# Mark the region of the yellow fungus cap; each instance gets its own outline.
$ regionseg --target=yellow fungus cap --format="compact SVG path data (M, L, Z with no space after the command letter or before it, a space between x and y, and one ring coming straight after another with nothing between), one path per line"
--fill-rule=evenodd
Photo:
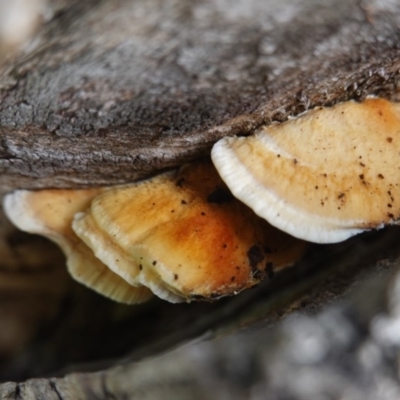
M111 270L133 285L143 285L148 287L157 295L169 301L189 300L198 298L211 299L234 294L259 282L264 276L267 265L277 268L292 264L300 258L305 250L306 244L277 230L255 215L253 211L235 199L221 180L211 162L205 161L185 166L177 172L168 173L131 185L110 190L96 197L87 211L76 215L73 224L74 231Z

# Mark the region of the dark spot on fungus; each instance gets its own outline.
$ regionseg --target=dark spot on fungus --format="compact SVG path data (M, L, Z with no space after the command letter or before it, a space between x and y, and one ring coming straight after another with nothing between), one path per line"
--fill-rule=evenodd
M264 254L262 250L259 245L254 245L248 250L247 254L249 262L250 265L252 269L256 268L259 263L264 260Z
M392 208L392 204L388 203L387 206L388 208Z
M360 174L359 177L361 180L364 180L364 174Z
M139 264L139 270L142 270L143 268L142 264Z
M340 193L338 196L339 201L340 200L344 198L345 196L345 194L344 193Z
M384 179L384 177L380 172L378 175L378 178L383 179Z
M252 277L257 280L261 280L263 279L265 274L262 271L257 268L255 268L252 272Z
M224 243L222 246L224 249L227 248L227 244Z
M360 163L359 162L360 166L365 167L365 164L361 162Z
M387 137L386 139L388 143L392 143L393 139L391 137Z
M181 187L182 187L184 182L185 182L185 179L184 178L180 178L176 183L176 186Z
M231 282L234 282L235 280L235 276L232 276L231 278Z
M157 261L153 261L152 265L155 266L157 263Z
M178 274L174 274L174 280L178 280L179 277Z
M296 157L293 161L295 165L297 164L297 160Z
M220 204L228 202L232 200L233 200L233 196L231 192L227 189L223 188L218 188L208 195L207 200L208 202L213 203Z
M185 200L181 200L181 203L182 205L186 205L187 203Z
M206 215L205 212L201 212L201 215L204 216Z
M391 213L389 213L387 214L389 218L394 219L394 215Z

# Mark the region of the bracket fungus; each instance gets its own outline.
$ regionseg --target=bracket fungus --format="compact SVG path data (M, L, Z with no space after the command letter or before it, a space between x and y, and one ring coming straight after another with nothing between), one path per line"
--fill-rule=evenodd
M75 190L50 190L32 191L20 190L4 196L4 210L15 226L24 231L42 235L59 245L67 258L67 268L72 277L81 283L106 296L116 301L131 304L143 302L150 298L152 294L146 287L136 288L128 284L104 265L101 261L94 257L93 253L73 232L71 225L75 213L88 207L92 199L104 190L102 187L97 189Z
M95 255L117 274L133 285L143 285L149 287L158 296L170 301L201 299L214 299L236 293L257 283L264 277L267 265L273 265L277 268L292 264L301 257L306 247L305 243L277 230L255 215L252 210L233 198L221 180L211 162L198 162L182 167L178 172L169 172L135 184L110 190L96 197L87 211L76 215L73 224L74 231L93 251Z
M293 264L304 255L307 244L278 230L259 217L250 209L233 197L220 178L210 161L190 164L177 171L168 172L140 182L121 187L80 190L45 190L36 192L18 191L6 196L4 206L7 215L20 229L46 236L60 245L66 256L69 271L77 280L118 301L133 303L147 300L153 294L171 302L206 299L211 300L234 294L259 282L272 268L277 269Z
M367 229L380 228L387 224L396 224L400 216L400 104L377 98L369 98L361 103L350 101L327 108L316 108L286 122L262 127L251 137L227 137L217 142L212 151L212 159L222 178L235 196L249 206L260 216L276 227L298 238L319 243L330 243L342 241Z

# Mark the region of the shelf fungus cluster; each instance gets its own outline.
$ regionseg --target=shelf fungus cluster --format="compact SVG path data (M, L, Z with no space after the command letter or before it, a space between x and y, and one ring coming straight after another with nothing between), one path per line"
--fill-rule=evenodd
M4 208L11 221L22 230L43 235L58 243L66 255L68 270L78 281L115 300L132 304L148 300L153 294L172 302L219 298L237 293L256 284L268 274L298 261L307 249L308 242L329 243L341 241L361 232L397 222L400 215L400 105L372 97L361 103L351 101L328 108L317 108L283 123L261 127L253 136L223 138L212 149L212 161L195 162L180 169L126 186L81 190L16 191L5 197Z
M97 291L115 300L131 304L145 301L153 294L172 302L219 298L237 293L256 284L267 274L294 263L303 255L308 244L278 230L254 214L252 210L233 197L220 178L211 162L207 161L184 166L179 171L166 173L131 185L105 189L71 190L17 191L6 196L4 203L5 211L14 224L23 230L44 235L59 244L66 256L69 271L74 278Z

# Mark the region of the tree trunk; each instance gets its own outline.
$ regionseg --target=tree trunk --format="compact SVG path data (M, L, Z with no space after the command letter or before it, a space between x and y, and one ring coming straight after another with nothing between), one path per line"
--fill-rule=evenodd
M208 155L213 144L223 136L251 134L261 124L281 121L314 107L374 95L399 101L398 86L400 71L400 4L387 0L239 0L85 0L66 2L53 0L47 6L51 11L35 36L17 56L0 63L0 194L18 188L34 189L56 187L72 188L125 183ZM389 290L388 278L377 279L397 266L396 228L334 246L317 246L303 264L242 295L214 304L167 305L158 300L135 308L114 304L73 283L64 271L62 255L49 243L12 229L3 216L0 222L1 254L0 279L0 373L2 380L22 380L59 371L60 378L38 378L19 384L9 382L0 385L0 392L5 399L168 398L207 398L206 388L214 388L222 398L262 398L261 393L270 393L271 398L317 398L322 392L306 392L303 383L293 377L296 365L306 381L311 371L321 377L319 390L335 385L334 396L352 391L355 400L371 387L377 390L384 378L395 394L400 390L394 378L398 362L387 352L400 344L377 340L374 316L379 312L389 312L382 303L383 295L398 296ZM326 349L314 360L291 358L291 346L298 345L305 328L326 332L332 349L337 349L337 358ZM377 282L377 297L369 298L366 288L359 294L369 306L368 312L354 299L334 310L320 308L349 289L357 281L367 286L361 272L364 265ZM227 336L219 347L218 339L135 364L131 363L208 332L224 332L248 324L253 328ZM92 374L63 375L68 371L85 371L84 362L94 363L88 368L98 370L129 354L127 366ZM268 329L264 327L296 308L314 315ZM336 342L330 327L337 323L346 324L345 345ZM373 374L368 364L379 352L381 362ZM267 361L271 357L284 374L278 376ZM344 372L350 365L356 372L347 378ZM232 362L243 363L247 368L228 367ZM364 319L353 318L346 312L361 313ZM315 338L321 348L324 335ZM258 355L254 344L260 344L262 351ZM371 385L360 386L364 379ZM75 362L80 366L67 370ZM290 325L295 333L287 334ZM275 345L279 337L287 338Z

